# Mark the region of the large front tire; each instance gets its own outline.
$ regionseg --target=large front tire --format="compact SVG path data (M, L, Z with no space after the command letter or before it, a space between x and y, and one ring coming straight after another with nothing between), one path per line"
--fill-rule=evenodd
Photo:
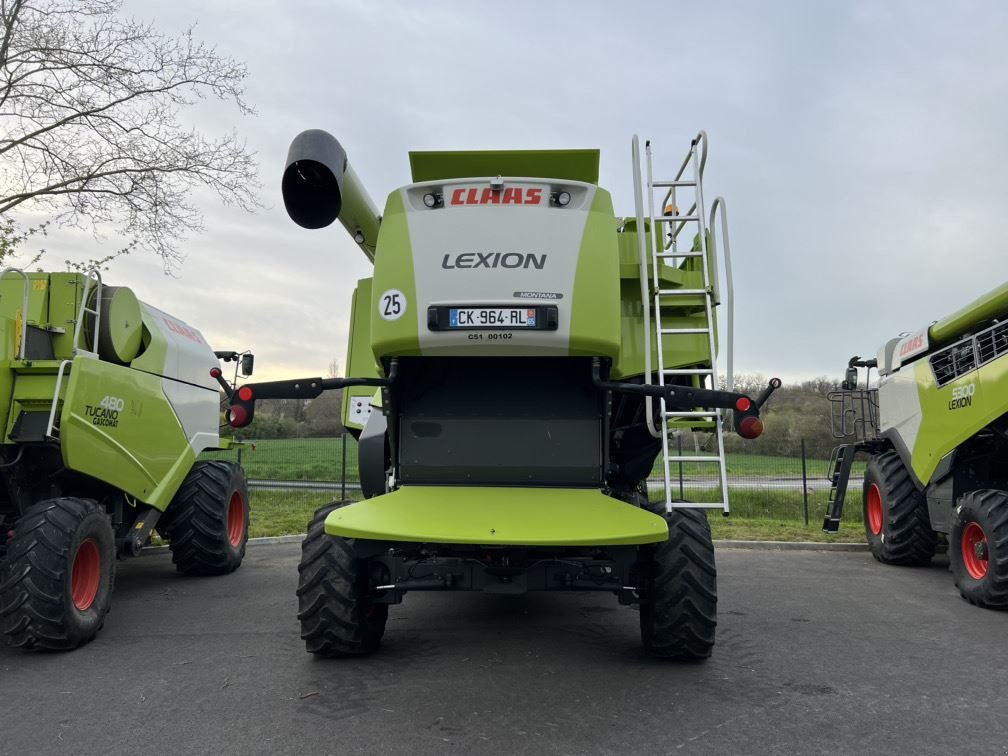
M248 535L249 511L247 484L242 468L234 463L222 461L198 461L193 466L163 516L167 520L166 531L173 560L179 573L190 575L220 575L232 572L240 565L245 554Z
M676 660L694 661L709 658L715 642L717 598L716 567L710 527L704 512L696 509L675 509L666 516L670 535L666 542L639 547L638 566L641 588L640 619L641 637L645 651L651 656Z
M62 651L74 649L92 640L100 630L110 606L114 579L115 544L113 532L106 513L95 500L66 497L41 502L29 508L14 525L14 536L7 542L7 557L0 583L0 629L11 646L46 651Z
M891 450L871 457L866 468L863 491L864 521L866 536L873 556L880 562L899 565L921 565L929 563L935 553L936 537L931 527L925 499L917 489L899 455Z
M1000 608L1008 607L1008 494L998 490L977 490L962 495L954 512L949 540L950 564L955 583L964 599L979 607Z
M356 559L352 540L326 534L324 529L325 517L345 503L334 503L321 508L314 515L303 543L297 592L299 607L298 618L301 624L301 637L305 642L307 651L318 656L331 657L359 656L376 651L383 636L388 614L388 605L373 601L372 584L368 561Z

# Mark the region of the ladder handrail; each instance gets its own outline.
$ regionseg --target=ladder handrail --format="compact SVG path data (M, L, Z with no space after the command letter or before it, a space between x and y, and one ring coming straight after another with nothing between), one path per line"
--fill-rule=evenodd
M29 286L29 280L28 276L23 270L13 267L5 267L0 273L0 280L8 273L13 272L19 274L24 280L24 286L22 310L22 324L18 354L18 360L25 360L25 354L27 337Z
M734 326L734 296L732 266L728 231L726 202L722 196L718 196L712 203L708 227L711 231L712 259L714 266L714 275L712 281L714 285L715 300L720 303L720 287L717 266L718 257L715 230L715 220L720 208L721 234L723 242L723 249L725 280L727 293L726 302L727 335L726 342L726 391L734 391L733 354Z
M72 346L74 354L85 354L91 356L97 356L101 316L101 308L102 282L100 272L97 268L92 268L84 274L84 285L80 307L75 325ZM84 317L88 313L94 315L94 322L91 349L82 349L78 346L81 332L83 328ZM88 296L92 287L92 278L94 278L96 296L94 309L88 307Z
M73 363L70 359L61 361L58 371L53 400L51 406L45 436L47 438L56 438L60 428L56 424L56 414L60 396L60 392L61 386L67 367Z
M639 137L635 134L632 139L633 178L638 247L640 262L640 282L644 321L644 356L645 364L644 381L646 385L651 385L651 343L650 296L647 267L647 252L645 238L640 163ZM653 421L652 397L646 397L646 410L645 414L647 427L652 436L659 437L660 433Z
M702 181L708 152L709 139L705 130L700 130L691 142L689 150L673 180L675 182L681 181L684 172L691 162L695 149L699 145L701 149L699 167L696 176L697 182ZM675 187L671 186L668 190L661 204L663 211L671 197L675 206ZM665 246L667 250L673 244L686 221L684 221L672 231L670 242ZM686 215L692 215L697 211L695 202Z

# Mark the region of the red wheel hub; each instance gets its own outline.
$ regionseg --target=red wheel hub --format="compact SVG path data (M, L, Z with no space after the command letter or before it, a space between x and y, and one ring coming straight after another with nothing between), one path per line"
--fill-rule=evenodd
M236 547L240 547L244 539L245 531L245 503L244 498L238 490L232 493L227 514L227 531L229 540L232 546Z
M92 606L99 590L101 579L101 556L97 541L89 538L80 544L75 555L71 571L71 595L74 606L80 611L85 611Z
M987 575L989 561L988 544L987 537L982 527L977 522L969 522L963 532L961 542L961 551L964 565L970 576L977 580L983 579Z
M869 488L867 499L867 518L870 531L875 535L880 535L882 531L884 518L881 492L877 484L873 482Z

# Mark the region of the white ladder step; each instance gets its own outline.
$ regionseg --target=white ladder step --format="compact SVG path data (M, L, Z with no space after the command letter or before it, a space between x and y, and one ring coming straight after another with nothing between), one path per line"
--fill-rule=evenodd
M691 187L696 187L696 182L692 180L674 180L672 181L652 181L651 186L655 188L668 188Z
M693 369L665 369L661 371L663 375L676 376L691 376L695 375L700 376L708 376L713 374L713 369L708 369L695 368Z
M727 505L725 502L673 502L671 505L672 509L725 509Z
M709 333L710 329L705 327L701 328L660 328L660 334L702 334Z
M658 253L654 256L661 259L668 258L693 258L702 257L704 252L694 251L683 252L680 251L676 252L664 252Z
M657 289L654 293L659 296L665 296L690 295L694 296L699 295L703 295L708 293L708 289Z
M718 456L676 455L671 455L666 458L668 462L685 462L720 463L722 459Z
M661 222L667 223L700 221L700 217L697 215L671 215L667 216L661 215L663 216L655 216L653 219L656 223Z

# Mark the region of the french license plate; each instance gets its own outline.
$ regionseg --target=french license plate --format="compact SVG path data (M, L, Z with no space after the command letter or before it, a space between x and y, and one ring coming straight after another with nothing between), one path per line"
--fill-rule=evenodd
M506 308L472 307L470 308L449 308L449 328L536 328L536 308Z

